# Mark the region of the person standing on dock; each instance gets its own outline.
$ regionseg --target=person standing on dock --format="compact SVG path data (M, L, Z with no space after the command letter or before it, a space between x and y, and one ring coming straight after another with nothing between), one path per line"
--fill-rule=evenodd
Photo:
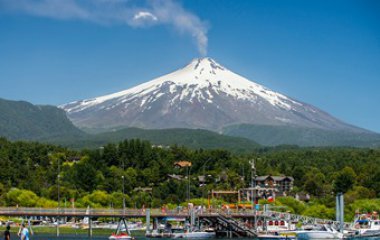
M22 225L22 229L20 230L19 235L21 240L29 240L29 231L26 227L24 223Z
M4 240L10 240L10 226L8 225L7 224L6 229L4 232Z

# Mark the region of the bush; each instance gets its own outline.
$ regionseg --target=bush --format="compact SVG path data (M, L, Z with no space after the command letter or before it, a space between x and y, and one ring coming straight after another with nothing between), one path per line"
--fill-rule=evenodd
M335 217L335 209L329 208L328 208L324 205L318 204L314 204L316 205L311 205L311 206L306 208L305 211L303 211L302 215L319 218L324 219L334 219Z
M9 206L13 206L17 205L20 207L35 207L38 200L38 196L33 192L32 191L15 188L12 188L7 194L6 201Z
M306 207L304 203L292 197L279 197L277 198L276 199L276 203L282 205L286 206L290 209L289 210L291 213L300 214L304 211Z
M58 205L59 204L55 201L47 199L42 197L43 198L39 198L36 203L36 207L49 208L56 208Z

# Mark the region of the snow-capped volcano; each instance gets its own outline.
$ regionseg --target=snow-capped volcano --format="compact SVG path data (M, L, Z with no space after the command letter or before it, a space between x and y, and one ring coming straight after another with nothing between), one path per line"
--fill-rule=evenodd
M359 129L344 123L310 105L296 101L282 94L273 91L261 85L251 81L227 69L210 58L195 59L183 68L132 88L116 93L95 98L70 103L60 106L67 111L69 117L76 126L90 128L111 128L127 126L147 128L200 128L214 130L219 130L229 125L245 123L252 124L275 125L289 125L336 130L359 130Z

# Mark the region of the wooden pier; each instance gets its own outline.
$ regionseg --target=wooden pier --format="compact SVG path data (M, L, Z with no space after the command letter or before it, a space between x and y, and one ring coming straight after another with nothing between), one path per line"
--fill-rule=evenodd
M12 207L0 207L0 216L21 217L71 217L82 218L86 217L95 218L103 217L145 218L147 209L122 209L100 208L89 209L83 208L34 208ZM202 211L194 209L195 214L199 217L208 218L216 218L222 215L234 218L239 218L252 219L260 217L270 217L279 219L315 223L330 223L334 220L326 219L321 219L283 212L269 211L256 211L248 210L244 211L232 209L227 211L219 209L211 209L213 208ZM165 210L153 208L149 210L151 218L172 217L185 218L190 217L191 211L187 210L187 209L179 211L175 210Z
M85 218L89 219L89 236L92 236L92 220L99 218L116 218L120 219L137 218L145 218L147 223L147 231L150 231L151 220L160 219L168 217L175 218L186 218L193 224L196 218L198 221L205 221L217 227L220 232L225 232L228 237L236 236L237 237L256 237L256 224L259 220L263 222L267 219L275 219L291 222L299 221L312 224L319 223L327 223L338 224L332 220L314 218L282 212L268 211L259 211L255 210L241 211L233 209L227 211L219 209L199 209L195 208L182 210L142 209L101 209L55 208L30 208L4 207L0 209L0 216L21 217L25 219L37 218L52 218L56 219L63 218L74 218L78 219ZM59 228L57 223L57 236L59 233Z

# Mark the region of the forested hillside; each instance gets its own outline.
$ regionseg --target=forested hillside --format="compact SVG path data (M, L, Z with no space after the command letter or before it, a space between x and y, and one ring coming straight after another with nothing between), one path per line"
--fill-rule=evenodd
M235 152L243 153L250 152L258 148L259 144L251 140L245 138L222 135L211 131L199 129L151 129L129 128L128 128L102 133L90 135L90 134L85 137L74 139L56 139L51 142L53 142L76 149L87 148L98 148L108 143L116 143L126 139L137 139L146 140L155 145L168 146L176 144L181 146L185 146L191 149L197 149L201 148L206 149L216 149L220 148Z
M85 135L84 133L74 126L66 116L66 113L62 110L53 106L44 106L36 105L23 101L13 101L2 99L0 99L0 136L15 140L23 139L24 140L39 140L68 138L73 139Z
M260 146L255 142L246 138L227 136L210 131L198 129L149 129L129 128L114 130L105 133L93 134L83 132L72 124L63 110L53 106L44 106L36 105L23 101L13 101L0 99L0 137L5 137L12 140L32 140L65 146L75 149L92 148L98 148L108 143L116 143L125 139L141 139L150 141L153 144L167 146L175 144L182 145L194 149L202 148L209 149L223 148L235 152L249 152Z
M153 147L148 141L132 140L124 141L117 144L110 144L95 150L74 151L59 147L39 143L11 142L5 139L0 139L0 181L1 205L38 206L56 206L59 179L61 202L75 199L77 208L89 205L95 207L114 205L121 207L122 176L125 176L125 188L129 207L153 206L157 207L165 203L178 204L185 201L187 181L168 177L168 174L176 174L186 177L187 169L175 168L174 163L181 160L193 162L190 169L191 183L191 198L207 197L207 192L213 189L236 189L249 186L250 170L249 160L256 159L258 175L271 175L285 174L295 177L295 185L293 192L306 192L319 199L316 204L332 209L334 192L344 191L347 203L353 203L359 199L380 197L380 150L368 149L334 148L270 148L258 150L248 155L236 155L224 150L190 150L184 147L172 146L167 148ZM207 184L201 187L196 176L208 174ZM137 191L145 187L153 188L151 192Z
M240 125L235 125L227 127L223 129L223 134L230 136L233 136L246 138L265 146L273 146L287 144L287 145L310 146L344 146L367 147L380 147L380 134L363 130L364 131L350 131L330 130L315 128L308 128L290 125L286 126L255 125L246 124L242 124Z

